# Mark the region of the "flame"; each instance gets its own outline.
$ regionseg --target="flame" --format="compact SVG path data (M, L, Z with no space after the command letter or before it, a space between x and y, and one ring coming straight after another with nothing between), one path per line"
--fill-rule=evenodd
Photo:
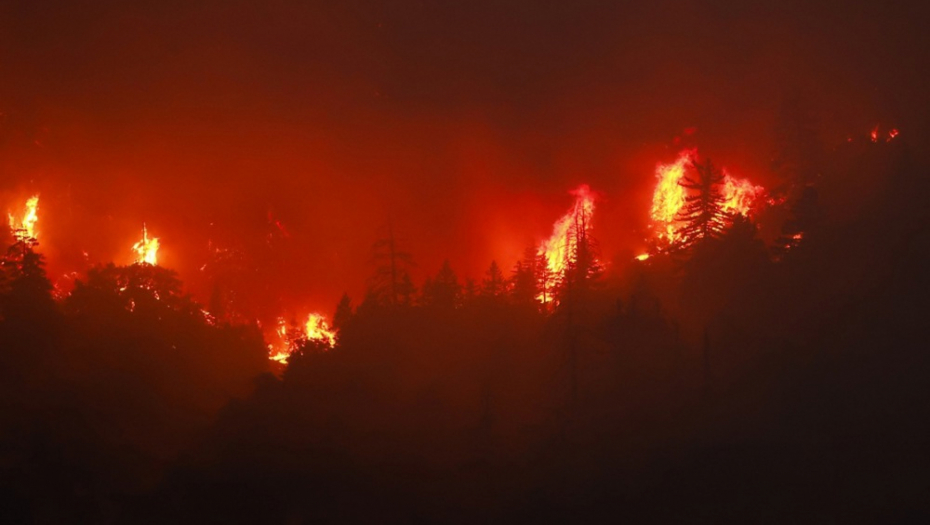
M330 349L336 344L336 332L329 325L324 316L316 313L311 313L304 325L304 331L302 335L308 340L313 341L324 342ZM288 340L287 325L284 319L279 317L277 323L275 330L275 337L276 341L268 345L269 349L269 358L282 364L286 364L288 358L293 350L292 342Z
M17 240L23 242L36 239L37 235L35 228L38 218L37 214L39 198L37 194L27 199L22 217L19 221L12 213L8 214L10 227L14 234Z
M893 129L889 130L888 135L886 142L889 142L895 138L899 135L899 131L897 129L893 128Z
M650 255L651 254L645 253L638 255L634 258L639 261L644 261L648 259L649 259Z
M280 363L285 364L290 353L290 349L287 340L287 333L286 322L284 318L279 317L274 332L276 341L268 344L269 354L269 358Z
M872 142L878 142L879 126L877 125L871 130L870 135Z
M696 157L697 153L696 149L688 149L681 151L678 158L673 164L657 164L655 175L658 181L654 193L650 214L657 231L658 239L668 243L674 243L680 239L679 230L680 226L676 218L680 210L684 207L686 194L685 189L680 184L685 175L686 168Z
M653 194L653 200L650 214L657 238L664 244L671 245L682 240L680 231L683 225L678 219L679 213L686 203L687 191L681 184L691 163L697 159L697 149L687 149L680 152L676 161L670 164L658 164L655 173L657 184ZM748 216L757 199L764 195L765 189L752 183L745 179L737 179L724 170L724 178L721 191L724 202L723 211L727 213L737 213ZM647 259L639 257L641 261Z
M160 244L158 238L149 238L146 227L143 223L142 234L142 239L134 244L132 249L136 254L136 264L142 264L157 265L157 254Z
M336 333L330 327L323 316L319 314L311 314L306 322L305 327L307 339L325 342L332 348L336 342Z
M763 187L754 185L745 179L736 179L724 171L724 179L722 192L724 200L723 211L727 213L738 213L744 216L748 216L754 203L765 191Z
M545 257L546 263L549 270L554 275L558 275L565 271L577 249L577 240L575 236L575 226L583 223L590 227L590 221L594 211L594 196L587 184L580 186L570 193L577 198L572 208L554 224L552 236L540 245L538 253Z

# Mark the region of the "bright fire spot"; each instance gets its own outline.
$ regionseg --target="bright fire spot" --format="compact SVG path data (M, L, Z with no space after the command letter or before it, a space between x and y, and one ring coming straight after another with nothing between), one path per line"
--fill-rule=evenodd
M136 255L136 264L142 264L157 265L157 253L160 246L158 238L149 238L146 227L143 223L142 235L142 239L134 244L132 248Z
M871 131L870 134L871 140L874 142L878 142L879 126L876 125Z
M679 213L686 206L687 190L681 184L684 180L690 166L697 158L697 149L688 149L680 152L677 160L670 164L658 164L655 173L657 184L653 194L653 200L650 213L657 237L663 244L672 245L682 240L680 231L683 225L679 219ZM754 185L747 180L734 178L724 170L724 178L721 191L724 202L723 211L727 213L737 213L748 215L757 199L765 194L764 187Z
M899 135L899 131L896 129L892 129L888 132L888 136L887 141L889 142L895 138Z
M336 341L336 333L331 329L323 316L319 314L311 314L308 319L305 325L306 335L309 340L313 340L322 341L326 343L331 347L335 345Z
M679 240L677 217L679 212L685 204L686 192L680 183L684 178L687 167L696 157L697 149L688 149L682 151L676 161L671 164L657 164L655 175L658 181L655 189L650 213L653 222L657 229L657 235L660 240L670 243Z
M554 224L552 235L539 246L538 253L545 257L546 263L549 270L553 275L558 275L564 272L577 250L577 242L576 233L580 227L590 228L590 223L594 210L594 196L588 185L581 185L570 193L577 198L572 208Z
M763 187L754 185L745 179L737 179L724 172L724 179L722 193L724 201L723 210L727 213L738 213L744 216L748 216L754 203L765 191Z
M324 343L331 348L336 344L336 332L331 328L322 315L314 313L309 315L304 327L304 332L299 335L310 341L315 341ZM293 341L288 341L288 334L286 322L283 318L278 318L275 333L276 342L268 345L269 349L270 359L285 364L293 349Z
M26 203L20 219L18 219L11 213L8 214L10 227L17 241L25 241L37 238L36 233L35 226L38 220L38 215L37 217L39 197L36 195L28 199Z
M645 253L638 255L634 258L639 261L644 261L648 259L649 259L650 255L648 253Z

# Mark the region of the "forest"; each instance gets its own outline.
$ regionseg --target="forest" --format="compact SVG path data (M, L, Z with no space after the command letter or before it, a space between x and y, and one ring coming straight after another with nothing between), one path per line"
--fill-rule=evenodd
M930 165L901 136L812 148L811 129L795 127L773 167L785 176L775 207L782 217L778 231L765 237L752 216L725 209L721 166L705 157L689 158L678 186L686 197L672 220L679 228L654 237L647 253L602 253L600 242L612 232L595 229L590 209L576 207L563 225L555 270L538 247L529 247L520 262L490 261L484 275L469 279L456 273L454 258L419 283L411 275L418 259L393 228L373 241L371 270L363 297L344 296L328 313L325 338L294 324L283 327L286 363L269 360L268 328L237 313L219 290L207 305L198 304L174 271L145 259L130 265L97 264L76 278L72 290L60 292L47 273L42 240L12 226L0 274L0 520L4 523L295 523L730 522L906 522L930 515L930 447L926 336L928 286Z

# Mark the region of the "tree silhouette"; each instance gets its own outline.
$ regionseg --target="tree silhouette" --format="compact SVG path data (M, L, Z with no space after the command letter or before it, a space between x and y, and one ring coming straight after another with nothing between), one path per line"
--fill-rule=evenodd
M597 257L597 248L595 240L591 237L589 219L588 215L583 213L576 216L570 232L570 250L567 254L565 268L558 277L555 294L560 304L567 300L572 301L586 299L593 283L601 277L604 270Z
M463 290L448 260L445 260L436 276L425 283L423 290L423 300L426 306L442 309L452 309L461 305Z
M520 305L534 305L538 304L538 290L536 272L536 258L534 250L530 249L529 253L529 257L519 261L515 264L512 275L510 279L510 300L513 304Z
M481 293L482 297L489 299L495 302L501 302L505 296L506 292L506 282L502 273L496 261L492 261L482 282Z
M723 174L708 159L702 164L695 161L692 165L696 173L696 177L686 176L679 184L692 192L687 196L685 205L675 219L684 223L681 231L682 240L679 246L688 247L702 240L708 240L719 237L727 226L728 219L727 215L723 210L723 198L720 187L723 181Z
M796 197L789 205L789 215L782 226L781 234L776 241L775 249L781 256L797 248L803 241L803 237L819 224L821 216L821 211L818 199L818 189L811 185L803 188Z
M347 293L344 293L336 307L336 309L332 319L333 319L332 326L334 330L339 331L349 323L354 315L350 298Z
M409 297L412 293L407 285L409 281L408 271L414 265L410 254L398 249L395 239L392 226L388 225L388 236L376 241L373 246L373 259L376 266L374 274L370 279L369 286L379 303L394 306L405 302L409 303Z

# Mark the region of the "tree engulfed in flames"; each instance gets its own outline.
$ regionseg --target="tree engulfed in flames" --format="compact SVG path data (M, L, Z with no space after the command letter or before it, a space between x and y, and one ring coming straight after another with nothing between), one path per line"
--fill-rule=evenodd
M323 343L332 349L336 342L336 332L329 326L324 316L312 312L303 326L303 331L295 336L289 336L286 321L279 317L275 331L278 341L268 345L271 359L285 365L289 356L294 349L295 339L304 339Z
M677 216L686 203L686 189L679 184L685 177L686 168L696 159L697 149L688 149L682 151L674 163L657 165L655 173L658 182L654 191L651 209L651 216L654 226L657 230L656 234L661 242L672 244L680 240L680 225L677 220Z
M10 228L18 242L25 242L37 239L37 235L35 227L38 220L38 208L39 198L37 194L27 200L20 219L19 219L11 213L8 214Z
M142 239L134 244L132 248L136 255L136 264L144 264L157 265L157 254L160 244L158 238L149 238L147 232L147 227L143 223L142 234Z
M655 173L657 182L650 211L653 227L660 242L666 245L671 245L683 241L681 230L684 225L679 219L679 215L686 203L687 193L685 188L681 185L691 164L697 160L697 149L687 149L680 152L676 161L670 164L658 164ZM755 203L765 192L764 188L753 184L745 179L738 179L724 171L724 179L721 191L723 199L723 211L729 214L749 215ZM649 256L641 258L638 260L645 260Z
M549 271L554 275L559 275L567 269L577 251L577 232L580 224L589 229L594 210L594 196L587 184L580 186L571 192L576 198L573 208L557 221L554 225L552 235L539 246L538 254L544 258Z
M539 277L542 290L536 298L543 303L551 303L553 299L550 289L553 282L558 280L572 265L576 260L578 251L579 235L589 230L594 210L594 195L588 185L584 184L569 193L575 196L575 202L572 208L554 224L552 235L546 240L541 243L537 250L537 255L545 264L545 273Z

